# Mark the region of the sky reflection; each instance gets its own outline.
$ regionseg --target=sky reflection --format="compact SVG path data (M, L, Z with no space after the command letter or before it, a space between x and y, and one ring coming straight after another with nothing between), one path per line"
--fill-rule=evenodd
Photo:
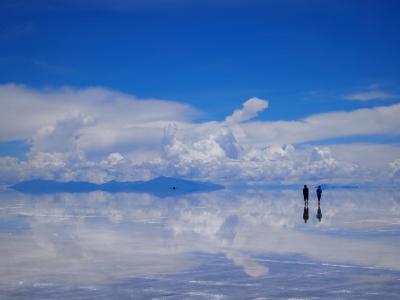
M324 191L321 206L323 216L320 223L317 218L317 200L311 197L309 205L310 219L305 225L303 219L303 202L301 192L292 190L255 190L239 191L224 190L216 192L161 199L147 194L112 194L100 192L85 194L26 195L14 192L4 192L0 194L0 270L0 287L8 292L38 287L52 287L66 284L84 286L101 286L113 284L132 278L147 278L152 276L170 274L187 274L187 280L200 269L222 272L227 268L224 264L231 263L242 272L241 279L248 283L257 278L275 275L274 265L278 262L303 269L315 266L377 270L391 270L399 279L400 263L399 244L400 221L399 193L394 191L340 190ZM229 278L230 274L219 274L219 281ZM218 264L209 264L216 259Z

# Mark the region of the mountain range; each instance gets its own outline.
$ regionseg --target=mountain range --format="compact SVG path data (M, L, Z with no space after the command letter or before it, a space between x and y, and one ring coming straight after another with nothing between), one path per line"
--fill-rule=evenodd
M169 177L161 176L147 181L126 181L122 182L116 181L111 181L100 184L82 181L70 181L66 182L50 180L45 180L37 179L21 182L10 187L10 188L24 193L37 194L42 194L66 192L69 193L81 193L97 191L101 191L113 193L124 192L148 193L160 196L169 196L197 192L202 192L223 189L224 186L208 182L195 181Z

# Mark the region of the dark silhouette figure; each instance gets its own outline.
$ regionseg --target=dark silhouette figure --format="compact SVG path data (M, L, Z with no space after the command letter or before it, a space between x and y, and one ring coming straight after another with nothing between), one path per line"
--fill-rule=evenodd
M322 194L322 190L321 186L318 186L317 190L316 191L317 196L318 200L318 205L320 202L320 201Z
M309 190L307 186L308 185L304 185L303 192L303 194L305 205L306 203L308 208L309 193Z
M303 217L304 223L308 223L307 222L309 218L309 216L308 203L304 205Z
M320 203L318 203L318 207L317 214L316 216L319 221L320 223L322 218L321 206L320 208Z

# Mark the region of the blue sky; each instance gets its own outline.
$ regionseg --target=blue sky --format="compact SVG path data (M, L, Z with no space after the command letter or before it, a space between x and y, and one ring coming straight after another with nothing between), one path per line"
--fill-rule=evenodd
M35 87L68 85L76 87L103 86L146 98L172 99L192 104L206 113L204 118L221 120L245 99L255 96L272 100L268 116L261 116L272 120L304 117L314 112L349 109L373 104L346 101L343 96L353 92L367 89L371 84L379 84L393 93L399 92L400 37L398 33L400 4L396 1L238 1L231 3L227 1L183 4L188 1L150 1L150 5L134 1L114 7L113 2L96 4L84 0L82 4L57 1L52 6L46 1L28 5L22 0L13 5L2 4L0 16L2 26L0 57L1 70L0 83L15 82Z
M339 111L349 112L385 106L397 106L400 98L400 15L400 4L396 1L185 1L178 0L138 1L18 1L0 3L0 85L13 84L38 92L59 90L68 87L78 92L95 86L141 99L163 99L189 106L198 112L189 118L193 125L211 121L221 122L247 99L254 97L269 100L268 109L253 116L254 121L297 121L311 116ZM367 132L344 133L315 139L296 140L293 144L304 144L349 143L383 143L398 144L399 130L371 130ZM10 129L0 143L0 155L24 157L38 131L13 136ZM36 130L52 124L44 122Z

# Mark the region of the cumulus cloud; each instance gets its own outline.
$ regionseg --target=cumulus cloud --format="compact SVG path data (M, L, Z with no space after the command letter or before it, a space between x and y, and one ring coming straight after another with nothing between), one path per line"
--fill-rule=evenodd
M302 143L344 136L368 134L387 134L398 135L400 104L343 112L316 114L302 120L288 121L252 121L255 116L268 107L268 101L255 98L248 99L241 109L236 110L222 122L195 123L191 119L198 113L194 108L177 102L157 100L139 100L132 96L101 88L44 90L37 90L14 84L0 85L0 103L2 107L0 114L0 140L26 139L32 144L25 161L1 156L2 174L1 183L8 183L36 177L66 180L85 180L100 182L114 179L125 180L147 179L159 175L182 176L222 182L292 182L308 180L344 181L359 180L366 181L385 177L390 171L389 163L398 158L398 147L386 145L381 147L379 151L385 158L370 159L377 156L372 144L357 148L353 145L323 147L298 145Z
M32 142L32 152L63 152L74 151L77 147L77 143L80 137L80 133L82 129L89 125L91 121L89 117L82 115L72 115L74 116L69 116L57 121L53 124L41 128L33 135Z
M269 107L268 106L269 104L267 100L264 100L254 97L250 99L243 103L243 108L241 109L235 110L233 114L232 115L227 117L226 120L227 123L238 123L246 121L251 119L255 117L260 112L264 110Z
M168 130L168 136L164 144L164 160L171 175L185 176L223 181L242 181L240 180L259 182L287 182L299 180L318 180L322 178L330 180L348 180L356 170L355 166L350 163L337 161L332 154L329 148L311 147L303 147L296 149L292 144L265 146L261 148L253 147L246 149L241 147L230 128L216 124L207 124L207 129L201 128L194 130L180 132L176 126Z
M140 100L133 96L111 90L98 87L92 87L84 89L76 89L68 88L35 90L22 85L10 84L0 85L0 140L30 139L40 130L46 127L53 126L61 120L75 118L91 120L92 124L82 134L88 135L88 139L95 145L98 137L102 135L100 141L102 146L125 141L130 138L135 139L136 135L141 129L149 127L149 131L145 135L150 136L152 127L162 128L170 121L189 121L198 113L192 106L176 102L153 99ZM146 139L139 135L138 139L141 141Z
M346 99L354 101L365 101L380 100L384 100L397 98L396 96L390 93L376 90L377 91L369 91L356 93L350 94L345 96L345 100Z

